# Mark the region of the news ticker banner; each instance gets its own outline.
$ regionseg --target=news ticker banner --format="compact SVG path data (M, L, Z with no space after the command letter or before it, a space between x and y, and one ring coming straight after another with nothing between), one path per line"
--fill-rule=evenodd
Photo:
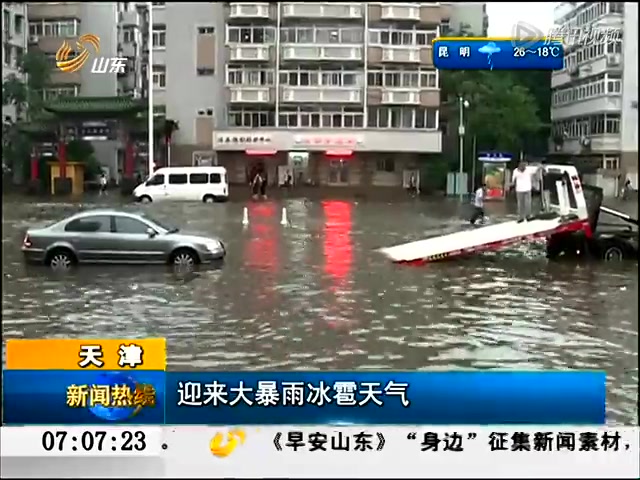
M570 427L550 428L546 426L515 427L489 426L484 427L398 426L282 426L211 427L205 426L161 427L145 426L110 426L101 427L57 426L2 427L1 448L3 476L10 477L86 478L87 472L99 472L102 477L116 476L134 478L160 477L183 478L602 478L638 478L640 441L638 427ZM123 438L135 438L137 442L122 442Z
M361 424L391 424L476 425L498 424L605 425L606 377L605 372L529 372L507 371L439 372L196 372L166 372L166 344L164 339L95 340L9 340L7 344L6 369L3 376L3 420L5 425L72 424L220 425L237 424L333 424L341 422Z
M439 38L433 42L433 59L435 68L443 70L561 70L563 66L564 48L561 40L538 39L529 40L478 38Z

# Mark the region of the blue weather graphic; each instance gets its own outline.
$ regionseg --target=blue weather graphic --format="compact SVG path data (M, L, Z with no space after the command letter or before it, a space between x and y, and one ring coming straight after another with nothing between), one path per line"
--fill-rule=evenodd
M501 52L501 48L497 46L494 42L490 42L485 45L479 48L478 51L479 53L487 55L488 59L488 63L491 71L493 69L492 56L493 55Z

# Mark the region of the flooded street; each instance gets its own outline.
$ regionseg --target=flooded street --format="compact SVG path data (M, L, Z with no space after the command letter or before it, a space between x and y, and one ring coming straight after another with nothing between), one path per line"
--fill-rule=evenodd
M418 268L392 266L374 249L462 228L455 204L430 200L399 204L293 200L248 204L250 224L242 227L243 203L215 204L155 204L125 208L144 209L191 232L220 235L229 252L223 269L198 272L181 279L162 267L86 267L63 277L51 275L45 268L24 267L19 249L26 227L64 218L77 210L99 204L25 203L26 199L5 199L3 206L3 329L5 338L166 336L170 370L305 369L603 369L609 375L608 414L613 422L637 425L638 343L638 264L552 264L545 260L543 246L520 246L506 252ZM488 211L493 223L506 218L505 205L489 205ZM280 226L281 208L286 205L291 226Z

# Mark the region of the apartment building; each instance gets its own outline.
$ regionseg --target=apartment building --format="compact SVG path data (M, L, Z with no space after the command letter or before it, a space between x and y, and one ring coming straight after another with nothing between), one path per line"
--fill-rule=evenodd
M181 125L173 140L171 163L188 164L212 161L227 166L231 182L245 183L252 168L263 165L272 184L287 171L293 174L294 182L334 185L400 186L424 158L441 153L439 74L433 67L431 41L438 36L441 23L450 19L450 5L435 3L284 2L272 3L167 3L153 8L153 36L154 102L166 107L167 116Z
M552 74L552 105L551 114L553 133L550 149L553 154L570 156L576 161L595 166L603 177L618 178L622 172L637 186L638 158L638 68L637 57L638 39L637 4L628 2L587 2L565 3L556 8L556 26L569 26L573 29L619 29L622 33L620 42L613 42L608 39L583 45L575 45L568 48L565 55L564 69ZM611 180L611 189L617 188Z
M144 32L148 30L146 23L146 7L137 5L133 2L65 2L59 3L28 3L28 41L30 49L37 49L45 54L50 63L50 84L42 93L46 101L60 96L93 97L113 97L121 95L143 96L148 85L145 75ZM77 72L63 72L57 69L55 56L63 41L68 41L72 47L82 34L93 34L99 38L100 57L127 57L127 66L124 74L108 74L92 73L89 62ZM93 121L82 126L87 129L87 138L91 138L98 159L114 179L118 179L123 159L122 142L112 123Z
M2 71L3 81L11 75L16 75L19 79L23 80L19 67L22 57L26 51L28 34L26 5L23 3L6 2L2 4L2 57L3 67ZM14 105L3 106L2 110L3 116L3 123L16 121L16 110Z
M483 37L488 37L489 19L487 12L487 3L460 2L462 3L451 3L451 15L449 21L442 24L442 35L464 31L468 36Z

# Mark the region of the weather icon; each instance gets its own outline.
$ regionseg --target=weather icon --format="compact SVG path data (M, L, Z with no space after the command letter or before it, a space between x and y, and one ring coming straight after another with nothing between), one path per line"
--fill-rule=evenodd
M493 55L501 52L501 48L497 46L494 42L490 42L485 45L479 48L478 51L479 53L487 55L488 59L488 63L491 71L493 69L492 56Z

